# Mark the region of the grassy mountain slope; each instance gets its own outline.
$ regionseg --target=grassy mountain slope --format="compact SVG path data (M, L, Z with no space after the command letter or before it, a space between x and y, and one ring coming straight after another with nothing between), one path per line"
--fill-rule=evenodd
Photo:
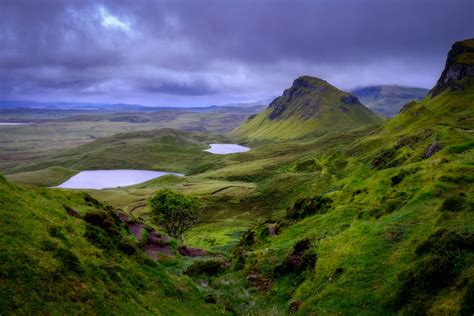
M203 294L198 291L187 277L173 275L167 272L164 266L153 261L139 249L139 244L118 220L109 209L86 194L47 189L20 187L8 183L0 175L0 227L1 231L0 248L0 310L6 314L152 314L156 315L197 314L208 315L218 312L214 305L205 305ZM101 214L92 218L91 214Z
M370 124L380 124L382 119L362 105L355 97L334 87L325 81L314 77L302 76L295 80L290 88L284 91L283 95L275 99L265 111L251 117L241 126L232 132L233 134L245 139L253 140L266 139L280 140L319 136L331 132L336 132L358 128Z
M397 114L404 105L412 101L418 101L424 98L429 91L428 89L390 85L382 85L378 86L372 86L359 88L351 91L352 94L358 97L361 102L374 112L387 117L392 117Z
M474 311L474 159L474 79L464 70L464 76L449 84L436 96L428 96L418 103L413 102L376 132L334 152L322 152L315 160L328 162L336 175L313 189L314 194L295 202L281 219L260 225L247 233L234 253L240 268L235 274L223 277L215 283L241 279L260 295L257 310L290 311L301 315L316 314L454 314L471 315ZM313 178L324 177L323 169L314 169Z

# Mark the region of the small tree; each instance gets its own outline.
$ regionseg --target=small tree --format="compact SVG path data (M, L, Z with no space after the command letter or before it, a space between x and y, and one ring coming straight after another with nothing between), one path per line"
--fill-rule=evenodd
M163 227L169 235L182 241L182 237L183 233L192 227L198 221L199 210L201 206L197 198L168 190L157 191L150 201L151 210L152 210L153 221Z

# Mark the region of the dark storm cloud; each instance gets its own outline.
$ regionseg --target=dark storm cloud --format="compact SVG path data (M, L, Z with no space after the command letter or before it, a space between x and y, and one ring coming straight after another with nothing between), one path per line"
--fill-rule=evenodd
M442 69L446 54L453 41L474 36L474 0L386 0L252 1L92 1L60 1L49 0L0 1L0 99L32 98L94 101L99 100L140 102L152 105L190 105L233 102L264 98L277 94L298 75L307 74L321 77L336 85L346 89L366 84L389 83L430 87Z

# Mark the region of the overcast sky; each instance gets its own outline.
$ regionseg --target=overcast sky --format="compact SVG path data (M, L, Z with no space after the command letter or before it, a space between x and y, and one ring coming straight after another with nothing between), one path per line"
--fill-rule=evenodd
M128 1L106 1L0 0L0 99L48 101L116 102L142 104L153 106L194 106L259 100L277 96L299 75L317 76L343 89L375 84L396 84L429 88L433 86L443 68L447 52L454 41L474 36L474 0L468 0L303 0L271 1L250 0Z

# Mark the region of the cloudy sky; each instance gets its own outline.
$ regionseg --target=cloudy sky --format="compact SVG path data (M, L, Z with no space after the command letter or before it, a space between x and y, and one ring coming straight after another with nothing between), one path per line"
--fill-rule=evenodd
M394 84L425 87L433 86L443 67L447 52L454 41L474 36L474 0L304 0L271 1L259 0L119 1L0 0L0 100L111 102L143 104L153 106L194 106L263 100L279 95L297 76L305 74L320 77L343 89L375 84Z

